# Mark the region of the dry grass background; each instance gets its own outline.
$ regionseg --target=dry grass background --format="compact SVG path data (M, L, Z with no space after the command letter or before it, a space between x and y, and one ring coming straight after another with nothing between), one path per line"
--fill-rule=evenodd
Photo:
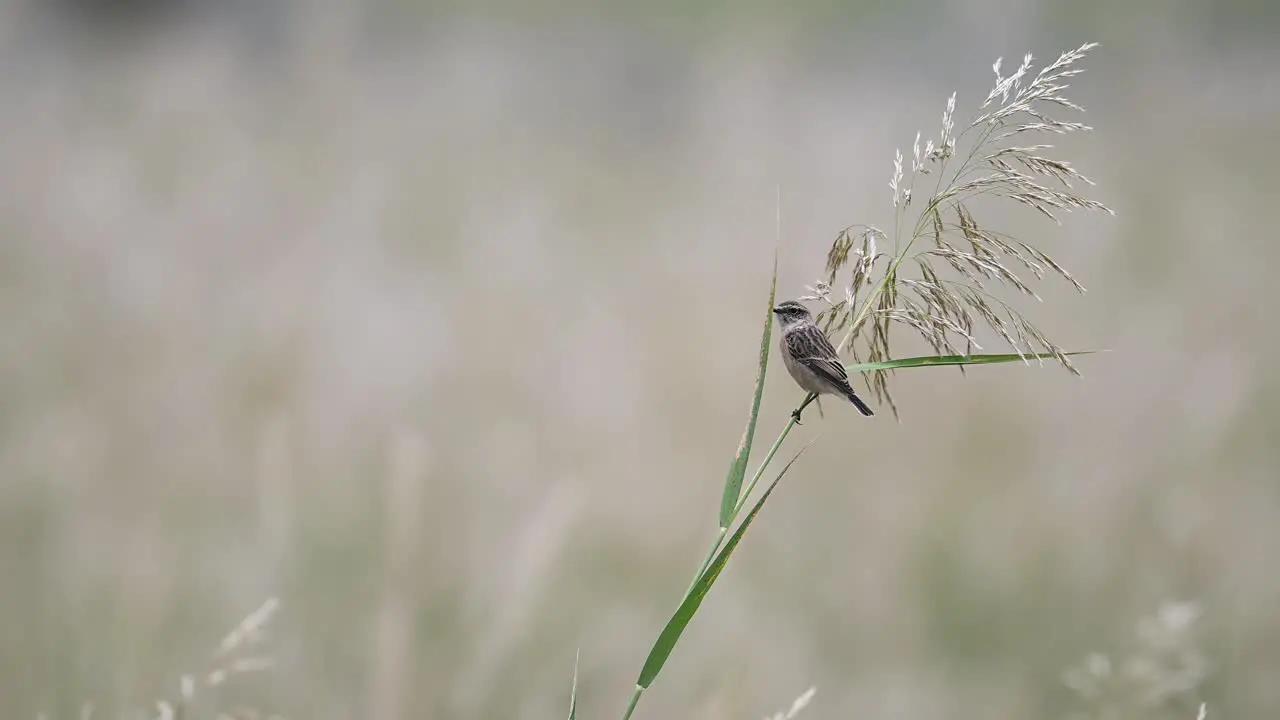
M639 712L640 717L762 717L816 684L804 717L1057 717L1095 707L1076 672L1091 652L1140 657L1162 642L1134 627L1169 601L1196 600L1204 614L1174 645L1205 659L1191 686L1149 716L1193 718L1200 699L1224 717L1270 717L1280 710L1280 578L1272 564L1280 533L1273 271L1279 257L1268 204L1280 186L1280 152L1267 134L1280 120L1266 9L1187 3L1156 13L1053 2L964 2L911 19L910 8L711 9L686 17L665 5L646 17L562 9L555 19L389 3L369 7L335 1L303 9L288 2L196 11L152 26L59 19L35 3L9 2L0 15L0 689L5 717L75 717L86 699L107 716L176 694L180 675L201 670L225 630L272 595L283 601L269 638L277 667L220 688L219 706L255 705L293 717L554 717L564 712L575 650L581 647L580 717L619 712L650 642L671 610L711 535L725 464L738 439L772 249L775 187L782 186L781 294L797 295L820 274L831 238L850 222L886 222L893 151L932 126L950 91L970 110L989 88L989 61L1102 41L1075 93L1098 132L1065 145L1119 218L1076 217L1056 231L1014 211L1001 221L1051 235L1042 244L1091 289L1081 298L1062 282L1030 314L1065 346L1115 349L1080 361L1083 379L1052 368L900 373L894 391L904 422L832 411L798 435L825 434L766 511ZM767 387L761 434L780 426L799 394L777 373Z

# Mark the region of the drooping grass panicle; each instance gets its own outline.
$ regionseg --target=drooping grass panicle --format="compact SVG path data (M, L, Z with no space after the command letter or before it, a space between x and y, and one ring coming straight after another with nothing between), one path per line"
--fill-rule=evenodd
M824 330L840 336L839 348L858 362L878 363L890 359L891 326L907 326L940 355L968 354L982 348L978 336L990 331L1022 358L1048 354L1074 373L1066 352L1000 295L1006 292L1039 300L1034 284L1056 274L1081 293L1085 288L1043 249L988 226L976 217L975 208L1000 197L1029 208L1059 224L1061 216L1074 210L1112 212L1106 205L1082 195L1077 188L1095 185L1071 163L1051 156L1052 144L1028 139L1092 130L1088 125L1055 117L1060 111L1083 112L1083 107L1067 98L1068 80L1084 71L1078 64L1096 44L1087 42L1035 72L1033 56L1028 53L1010 75L1002 75L1002 60L993 63L995 82L973 119L957 133L955 121L956 93L948 97L936 138L917 133L908 156L896 150L890 180L894 218L892 235L871 226L851 226L838 234L829 252L823 278L813 285L807 298L824 304L818 316ZM894 407L888 384L889 370L876 370L865 378L876 398Z

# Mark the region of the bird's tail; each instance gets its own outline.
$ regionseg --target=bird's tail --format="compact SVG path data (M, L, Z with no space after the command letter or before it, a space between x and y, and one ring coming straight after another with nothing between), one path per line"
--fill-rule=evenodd
M870 407L850 388L846 388L847 392L846 397L860 412L863 416L873 416L874 414Z

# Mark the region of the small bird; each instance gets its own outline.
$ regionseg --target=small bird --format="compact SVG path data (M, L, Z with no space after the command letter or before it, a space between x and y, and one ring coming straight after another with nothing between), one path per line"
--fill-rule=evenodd
M829 394L839 395L849 400L865 416L872 416L873 412L856 394L850 385L847 374L834 347L824 333L816 325L809 310L799 302L792 300L779 303L772 311L778 318L781 329L780 350L786 369L801 388L816 395ZM798 423L799 419L799 408L794 414Z

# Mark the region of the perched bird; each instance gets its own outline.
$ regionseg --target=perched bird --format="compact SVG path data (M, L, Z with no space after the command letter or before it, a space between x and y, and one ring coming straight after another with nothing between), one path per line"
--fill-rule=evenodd
M809 310L799 302L792 300L780 303L773 310L781 327L780 351L787 370L801 388L816 395L829 394L839 395L849 400L865 416L873 415L872 410L856 394L850 385L848 377L835 349L827 337L815 323ZM798 422L800 409L794 415Z

